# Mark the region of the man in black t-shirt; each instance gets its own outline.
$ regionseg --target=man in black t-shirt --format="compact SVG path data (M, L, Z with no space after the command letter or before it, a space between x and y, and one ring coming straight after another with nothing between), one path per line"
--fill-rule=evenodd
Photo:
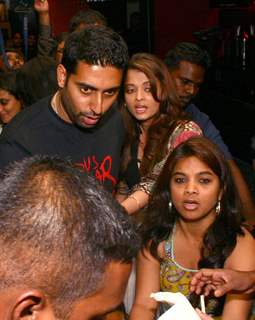
M124 132L122 119L115 106L121 84L123 71L128 61L128 49L123 39L111 29L103 26L92 26L70 35L66 42L62 62L57 69L57 77L59 89L53 97L49 97L39 101L22 112L2 131L0 142L0 169L12 162L34 154L55 155L65 158L71 159L74 164L85 172L91 173L106 186L109 191L113 191L117 181L121 149L124 141Z

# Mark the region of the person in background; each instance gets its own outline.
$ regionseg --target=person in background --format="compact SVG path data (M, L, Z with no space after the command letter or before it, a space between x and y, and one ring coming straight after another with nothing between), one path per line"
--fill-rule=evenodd
M71 19L69 25L69 32L71 33L77 30L83 29L89 25L98 25L107 26L107 20L105 16L98 11L97 10L89 9L85 9L87 10L82 10L77 12Z
M128 133L127 142L124 148L122 166L122 182L120 182L117 196L121 203L130 214L136 212L141 209L141 205L146 205L154 185L167 157L178 144L192 136L202 134L200 128L186 116L184 112L175 104L175 98L171 93L171 83L168 71L163 61L158 58L154 55L147 53L137 53L132 56L128 64L127 70L124 77L124 105L121 109Z
M204 135L219 146L228 161L237 187L241 197L243 208L243 215L251 224L255 224L255 218L254 214L255 210L255 203L250 190L238 166L230 153L221 136L220 133L206 114L200 111L193 101L198 93L200 88L204 81L205 73L210 65L210 59L207 52L195 44L186 42L182 42L177 44L174 48L169 50L164 59L174 83L174 89L179 98L182 107L200 127L202 130Z
M39 0L35 0L34 4L34 8L38 15L39 25L38 48L38 54L44 56L54 56L57 49L61 42L53 38L51 34L51 28L49 8L49 4L47 0L43 1ZM105 17L98 11L91 9L79 11L70 19L69 30L70 33L76 30L79 30L89 25L96 25L107 26L107 22ZM62 47L66 39L64 37L61 46Z
M65 42L70 33L68 32L61 32L56 39L56 41L57 45L54 53L54 57L57 63L57 64L61 63L63 55L64 47Z
M69 162L56 157L33 156L14 164L1 173L0 186L0 248L2 256L0 263L0 318L14 320L20 319L49 320L87 320L103 315L117 306L122 300L131 267L132 258L136 256L140 243L138 235L132 222L121 207L113 198L93 177L83 174Z
M2 62L3 60L2 66L2 70L3 72L10 71L14 71L19 69L24 65L25 61L24 55L23 54L19 49L11 48L6 48L5 50L6 60L7 58L7 62L6 64L3 55L1 57Z
M14 32L14 34L13 35L10 43L12 47L19 50L20 51L24 50L23 49L24 41L23 43L23 38L20 32Z
M130 319L154 319L158 306L155 300L149 298L151 293L161 291L182 292L196 308L199 304L199 296L191 293L189 287L193 274L203 267L237 269L241 271L250 271L255 269L255 258L253 253L255 249L255 241L252 236L242 225L242 217L240 213L240 201L227 162L218 147L208 139L204 137L192 137L175 148L169 157L159 177L150 203L145 213L145 218L141 226L141 233L143 241L143 248L138 256L136 296ZM209 295L206 300L206 313L215 316L222 315L221 319L246 320L248 319L253 300L251 296L236 295L228 294L223 300ZM162 312L167 311L163 304L159 306Z
M0 74L0 132L1 132L4 126L8 123L15 117L18 112L20 112L23 106L23 102L18 91L16 83L16 73L14 72L5 72L7 73Z
M16 80L19 93L25 106L29 106L35 103L41 99L54 94L58 88L57 78L56 74L57 68L57 64L54 58L43 56L36 56L25 63L22 68L17 71L17 75Z
M32 34L29 34L28 39L28 55L27 59L28 61L33 58L37 56L37 37L34 33L30 33Z

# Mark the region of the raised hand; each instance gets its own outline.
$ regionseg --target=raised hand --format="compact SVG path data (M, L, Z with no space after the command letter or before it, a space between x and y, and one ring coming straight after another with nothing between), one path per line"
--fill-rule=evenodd
M34 3L34 7L35 11L39 12L38 13L38 14L47 13L49 12L49 5L48 0L35 0Z

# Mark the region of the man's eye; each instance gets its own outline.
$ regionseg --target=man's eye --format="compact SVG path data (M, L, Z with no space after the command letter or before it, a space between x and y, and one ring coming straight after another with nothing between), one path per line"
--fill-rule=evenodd
M110 91L105 91L104 94L108 96L112 96L115 95L116 91L117 90L108 90Z
M80 89L82 93L87 94L91 93L92 89L91 91L91 88L85 87L83 87Z
M186 80L187 79L183 79L181 80L184 85L186 85L190 84L190 81Z

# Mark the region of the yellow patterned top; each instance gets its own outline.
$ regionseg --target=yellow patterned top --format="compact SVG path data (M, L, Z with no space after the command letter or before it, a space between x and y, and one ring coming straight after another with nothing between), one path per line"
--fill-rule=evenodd
M180 292L185 295L194 307L200 307L199 300L199 296L190 293L189 288L193 274L199 270L185 268L178 264L174 257L174 228L172 233L169 238L165 243L165 257L161 263L160 272L160 281L161 291L176 292ZM215 316L219 316L222 312L224 301L224 299L217 299L214 297L209 297L206 302L206 313ZM169 307L169 305L164 305L164 303L161 307L161 313L166 311ZM216 319L221 319L219 318L213 318Z

